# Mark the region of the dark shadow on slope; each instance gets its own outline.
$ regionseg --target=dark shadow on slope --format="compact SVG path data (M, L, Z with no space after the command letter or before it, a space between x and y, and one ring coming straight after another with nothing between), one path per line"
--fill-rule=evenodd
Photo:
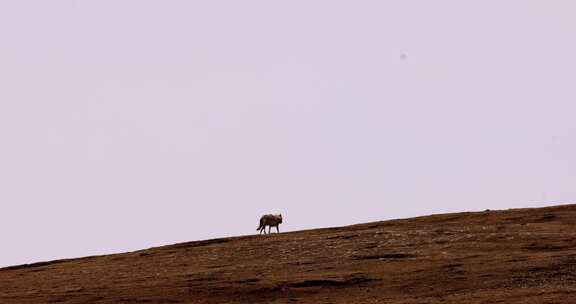
M389 254L369 255L362 256L358 256L354 257L354 260L390 260L399 259L412 258L417 256L412 254L398 253L391 253Z
M299 288L316 287L350 287L359 285L379 280L377 279L362 277L356 277L358 278L353 278L345 280L315 279L317 280L306 280L299 282L288 284L287 287Z

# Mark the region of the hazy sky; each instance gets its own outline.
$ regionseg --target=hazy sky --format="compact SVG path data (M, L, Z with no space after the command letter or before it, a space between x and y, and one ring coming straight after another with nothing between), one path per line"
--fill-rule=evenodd
M393 1L144 1L49 1L5 0L0 2L0 169L1 243L0 266L61 258L128 251L177 242L255 233L261 213L284 213L283 231L342 225L435 213L541 206L572 202L576 196L576 2L571 0Z

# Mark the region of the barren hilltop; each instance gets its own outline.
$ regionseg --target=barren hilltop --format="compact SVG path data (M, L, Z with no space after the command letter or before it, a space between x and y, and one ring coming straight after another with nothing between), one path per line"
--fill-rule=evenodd
M576 303L576 204L543 208L446 214L362 224L343 227L300 231L263 236L259 235L217 239L184 243L119 254L47 262L9 267L0 269L0 303L274 303L543 303Z

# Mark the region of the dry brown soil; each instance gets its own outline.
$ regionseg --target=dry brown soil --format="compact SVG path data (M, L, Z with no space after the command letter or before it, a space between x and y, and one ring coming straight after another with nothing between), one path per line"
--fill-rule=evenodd
M301 231L263 236L255 235L184 243L127 253L16 266L0 269L0 303L285 303L561 303L565 304L576 303L576 204L544 208L448 214L370 223L344 227Z

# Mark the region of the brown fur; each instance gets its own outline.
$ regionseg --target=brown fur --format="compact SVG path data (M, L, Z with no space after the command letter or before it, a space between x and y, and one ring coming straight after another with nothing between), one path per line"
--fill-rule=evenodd
M268 215L263 215L260 219L260 224L257 230L261 232L260 233L261 235L263 231L265 235L266 233L265 229L267 225L268 226L269 226L268 234L272 233L271 232L271 228L276 226L277 232L278 234L279 232L279 226L282 222L282 215L280 214L276 215L270 214L266 214Z

